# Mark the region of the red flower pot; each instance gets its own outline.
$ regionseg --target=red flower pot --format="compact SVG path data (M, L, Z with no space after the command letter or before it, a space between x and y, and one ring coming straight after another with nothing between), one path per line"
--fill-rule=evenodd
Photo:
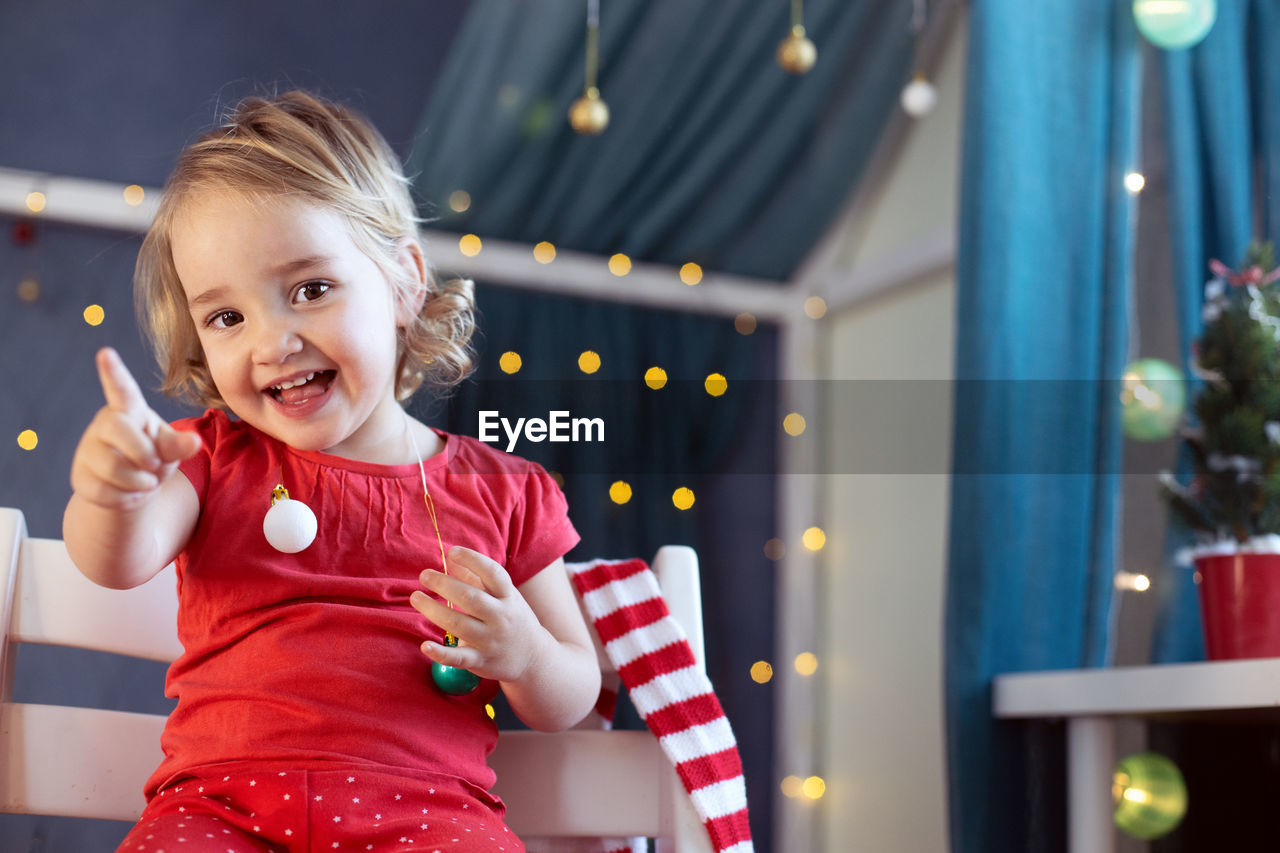
M1280 554L1260 553L1240 553L1199 557L1195 561L1207 657L1211 660L1272 657L1280 657Z

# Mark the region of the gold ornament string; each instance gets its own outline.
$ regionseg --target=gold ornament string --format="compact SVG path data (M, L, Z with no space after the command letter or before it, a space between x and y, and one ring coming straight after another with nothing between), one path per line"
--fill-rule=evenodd
M597 84L598 52L598 39L599 19L598 0L588 0L587 31L587 39L585 65L585 80L584 93L588 95L593 92L598 93Z
M433 500L426 483L425 469L419 449L413 436L409 420L406 415L406 429L413 451L414 457L418 463L424 498L424 504L432 523L439 547L443 573L446 577L449 573L442 537L439 528L437 515ZM449 631L445 631L445 645L455 645L457 640ZM454 609L452 602L446 599L446 603L450 609Z
M442 538L440 534L436 513L431 495L426 491L424 482L424 502L432 522L439 546L443 572L447 577L449 573ZM456 645L456 639L446 630L445 639L445 645ZM453 609L452 601L445 600L449 607ZM422 465L421 459L419 459L420 470ZM426 475L423 473L424 480Z

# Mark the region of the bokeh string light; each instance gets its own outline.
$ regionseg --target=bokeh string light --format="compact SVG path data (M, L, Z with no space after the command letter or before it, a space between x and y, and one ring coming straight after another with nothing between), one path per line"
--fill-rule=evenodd
M811 676L816 673L819 665L817 656L811 652L802 652L795 657L793 664L794 668L800 675L807 676Z
M1205 38L1213 26L1216 19L1216 0L1133 0L1133 15L1138 29L1147 40L1157 47L1167 50L1181 50L1195 46Z
M555 260L556 254L556 249L554 245L547 241L541 241L534 246L532 251L535 261L541 264L548 264Z
M499 362L499 366L502 371L510 375L518 372L522 366L522 357L517 353L513 351L506 351L500 357Z
M750 671L750 676L755 683L764 684L770 682L773 676L773 667L768 661L760 660L752 664Z
M633 493L632 488L629 483L619 480L611 484L609 491L609 496L613 503L620 505L626 504L631 500Z
M471 205L471 196L466 190L456 190L450 194L448 202L450 209L456 213L462 213L468 211Z
M806 419L800 414L796 412L791 412L784 417L783 422L783 428L786 433L791 436L798 436L804 433L806 428Z
M630 257L622 253L616 253L609 258L608 265L609 271L614 275L620 277L627 275L631 271L632 265Z

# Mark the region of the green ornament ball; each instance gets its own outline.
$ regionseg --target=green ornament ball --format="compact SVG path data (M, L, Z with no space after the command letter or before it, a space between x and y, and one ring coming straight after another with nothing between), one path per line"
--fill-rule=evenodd
M1194 46L1206 37L1216 18L1216 0L1134 0L1133 13L1138 29L1146 39L1156 46L1168 50L1182 49Z
M456 696L468 693L476 688L481 680L478 676L464 668L445 665L434 661L431 668L432 680L441 691L447 694ZM457 640L451 635L446 635L445 644L449 646L457 646Z
M476 688L480 680L474 673L462 668L433 663L432 668L432 679L440 690L450 695L463 695Z
M1142 359L1130 363L1125 369L1121 384L1122 426L1125 435L1138 441L1156 441L1168 438L1176 431L1186 406L1186 384L1182 373L1173 365L1157 359Z
M1188 800L1185 782L1176 765L1169 758L1154 752L1146 752L1128 756L1117 763L1113 777L1113 795L1115 802L1114 822L1118 829L1137 839L1152 840L1168 834L1180 823L1186 813Z

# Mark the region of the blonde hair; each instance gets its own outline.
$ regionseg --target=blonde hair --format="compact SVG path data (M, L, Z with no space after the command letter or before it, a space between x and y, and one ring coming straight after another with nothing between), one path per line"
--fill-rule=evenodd
M232 191L255 196L291 196L313 202L342 216L357 247L380 267L398 299L410 299L418 287L417 280L395 260L398 251L410 241L421 247L416 212L400 162L383 137L363 118L344 107L296 90L273 97L252 97L241 102L220 125L185 148L167 182L158 211L139 252L134 278L135 305L140 323L165 374L161 390L203 406L226 408L208 369L172 255L171 228L185 201L201 191ZM428 266L426 299L416 318L399 332L395 396L403 402L426 381L443 391L465 378L473 368L474 295L470 281L438 282Z

